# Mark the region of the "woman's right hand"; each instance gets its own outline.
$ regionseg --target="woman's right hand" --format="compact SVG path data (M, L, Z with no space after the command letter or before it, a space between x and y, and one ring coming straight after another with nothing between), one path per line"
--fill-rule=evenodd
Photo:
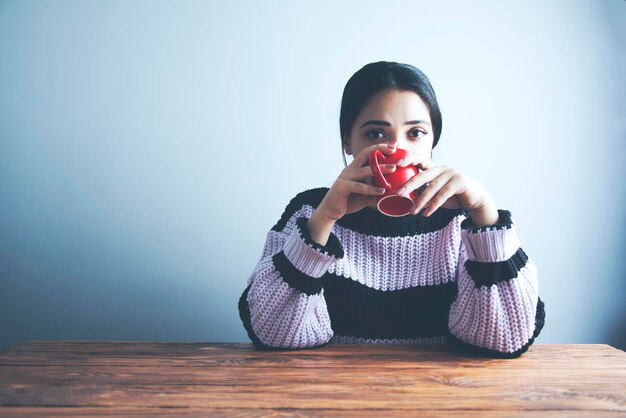
M366 184L365 180L373 176L369 163L369 156L374 150L378 149L386 155L395 153L395 146L382 143L362 149L353 160L340 174L315 211L329 221L336 221L344 216L358 211L367 206L375 206L378 198L385 193L385 189ZM395 164L381 166L381 172L385 174L394 172L397 168Z

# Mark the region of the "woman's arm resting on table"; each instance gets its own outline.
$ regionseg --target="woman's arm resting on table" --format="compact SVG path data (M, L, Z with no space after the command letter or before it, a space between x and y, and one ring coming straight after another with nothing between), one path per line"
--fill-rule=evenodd
M462 222L462 241L457 272L458 296L451 308L448 326L450 344L463 350L492 357L510 358L517 357L525 352L539 334L543 326L545 315L543 302L539 298L539 292L536 266L522 250L509 211L499 210L499 219L495 225L476 226L470 217Z
M260 349L307 348L324 345L332 338L333 333L323 293L324 276L330 266L343 256L343 249L337 237L331 233L326 244L322 246L313 240L306 225L308 219L301 209L294 211L291 203L283 216L285 222L280 222L268 233L262 256L248 281L248 285L239 299L239 310L241 319L253 343Z

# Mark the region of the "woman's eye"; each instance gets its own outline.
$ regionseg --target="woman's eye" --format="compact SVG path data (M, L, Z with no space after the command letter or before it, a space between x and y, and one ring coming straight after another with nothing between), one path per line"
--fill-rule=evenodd
M411 136L418 137L416 138L420 138L425 135L426 135L426 132L423 131L418 129L413 129L415 130L410 131Z
M379 139L382 137L380 136L375 136L378 134L383 134L383 132L379 130L373 130L371 131L370 131L365 134L367 138L372 139Z
M383 130L372 130L372 131L368 131L365 135L368 139L370 139L374 140L384 138L385 135ZM427 134L427 133L422 130L418 129L414 129L409 132L409 136L416 138L420 138Z

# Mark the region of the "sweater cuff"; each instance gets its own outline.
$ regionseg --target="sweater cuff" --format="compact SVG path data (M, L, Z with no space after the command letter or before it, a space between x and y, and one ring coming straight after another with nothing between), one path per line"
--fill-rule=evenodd
M500 262L508 260L517 252L520 247L520 243L509 211L503 210L498 210L499 218L497 224L477 227L468 216L461 224L461 235L467 250L469 260L483 262Z
M344 252L339 240L332 232L330 235L327 243L324 247L312 240L306 223L309 219L301 217L296 220L296 227L285 243L283 251L286 257L293 266L303 273L311 277L316 278L323 276L331 265L339 259L343 258Z

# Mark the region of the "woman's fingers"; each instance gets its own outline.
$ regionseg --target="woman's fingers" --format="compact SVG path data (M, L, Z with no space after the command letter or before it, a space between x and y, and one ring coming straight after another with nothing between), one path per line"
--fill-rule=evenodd
M385 188L370 185L356 181L345 180L344 184L346 188L350 193L354 193L363 195L378 196L384 194L386 190Z
M430 182L417 199L411 211L412 214L416 214L425 207L423 215L427 217L440 207L450 198L456 194L456 189L453 177L445 174Z
M398 194L406 195L426 184L431 182L443 174L446 170L446 166L435 166L427 170L420 172L409 180L404 184L404 190Z
M355 180L362 180L373 176L374 175L370 166L366 166L358 168L351 170L347 173L348 178ZM386 165L382 165L380 166L382 174L388 174L396 171L397 167L395 164L390 164Z
M442 206L443 204L456 194L457 190L452 179L447 184L443 186L435 196L431 199L423 213L424 216L429 216Z
M421 170L427 170L435 165L428 157L424 157L414 154L409 154L397 163L398 167L406 167L412 165L417 166Z
M417 197L411 213L418 213L425 205L437 192L441 186L447 182L450 176L448 172L444 166L436 166L428 170L420 172L405 183L403 187L398 190L398 194L409 197L410 194L424 185L429 184Z
M416 199L415 203L410 212L416 214L425 207L423 215L428 216L442 206L457 194L464 193L467 187L467 178L457 170L448 166L437 166L412 178L408 183L412 183L408 189L413 190L420 187L424 184L428 183L428 185ZM418 179L421 175L422 179Z
M390 148L387 143L379 143L365 148L360 151L354 159L350 165L350 166L355 168L362 167L369 163L369 157L372 152L377 149L381 150L385 155L389 155L395 152L395 146Z

